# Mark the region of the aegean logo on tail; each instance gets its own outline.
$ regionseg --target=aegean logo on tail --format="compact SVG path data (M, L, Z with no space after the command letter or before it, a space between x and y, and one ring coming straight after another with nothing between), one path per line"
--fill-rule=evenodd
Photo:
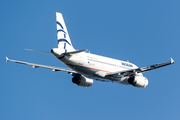
M64 36L63 37L65 38L58 39L58 43L63 41L64 42L68 43L71 47L71 45L66 39L66 34L68 33L65 32L63 27L61 23L59 22L57 22L57 26L58 25L62 28L58 30L57 31L57 35L59 32L63 32Z

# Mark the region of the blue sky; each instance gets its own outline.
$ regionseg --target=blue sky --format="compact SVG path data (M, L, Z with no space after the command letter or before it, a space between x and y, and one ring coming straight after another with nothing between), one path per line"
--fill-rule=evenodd
M1 65L0 72L0 120L67 120L71 119L78 120L90 120L94 119L113 120L117 120L121 119L126 120L132 119L145 120L160 119L167 120L171 119L176 120L180 120L180 103L179 105L180 98L179 75L180 27L180 1L176 0L104 0L93 0L89 1L77 0L50 0L25 1L21 0L13 1L0 1L0 13L1 17L0 28L0 38L1 42L0 47L0 61ZM176 64L151 71L145 72L144 76L148 78L150 84L144 89L136 88L132 86L127 86L111 82L107 83L95 81L92 87L88 88L79 87L71 82L72 76L64 72L52 72L51 70L38 68L34 69L28 66L17 64L11 62L5 63L5 56L15 59L40 64L62 67L67 67L51 55L26 51L25 52L24 48L34 49L44 51L50 51L51 48L57 48L56 25L55 11L63 14L65 21L73 46L77 49L87 49L92 53L127 61L128 60L140 67L157 63L169 61L171 56L174 60Z

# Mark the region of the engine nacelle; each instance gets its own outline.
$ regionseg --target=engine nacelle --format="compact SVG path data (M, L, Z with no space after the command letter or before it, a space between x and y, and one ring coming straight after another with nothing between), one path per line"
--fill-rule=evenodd
M131 77L128 79L128 83L136 87L141 87L145 88L148 84L148 79L142 76L134 76L136 77Z
M75 76L72 78L72 82L78 85L79 86L85 87L89 87L92 86L93 82L93 79L90 79L81 75L82 76Z

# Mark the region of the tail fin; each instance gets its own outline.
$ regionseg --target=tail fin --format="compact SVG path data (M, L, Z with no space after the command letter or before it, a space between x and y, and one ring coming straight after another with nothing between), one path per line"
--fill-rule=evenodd
M61 13L56 12L57 29L57 34L58 44L58 48L63 49L65 49L65 52L68 52L75 51L75 50L72 45L68 32L64 21L63 17Z

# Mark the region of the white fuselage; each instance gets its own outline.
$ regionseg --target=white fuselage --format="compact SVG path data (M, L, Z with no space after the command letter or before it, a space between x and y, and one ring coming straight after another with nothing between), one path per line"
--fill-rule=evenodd
M105 76L106 73L110 73L119 71L123 71L133 69L139 68L137 66L131 63L123 61L110 58L102 56L83 52L85 53L80 53L67 56L62 57L64 58L58 59L68 66L74 70L90 78L104 80L109 80L117 82L121 82L120 79L124 76L115 77L117 78L109 77Z

